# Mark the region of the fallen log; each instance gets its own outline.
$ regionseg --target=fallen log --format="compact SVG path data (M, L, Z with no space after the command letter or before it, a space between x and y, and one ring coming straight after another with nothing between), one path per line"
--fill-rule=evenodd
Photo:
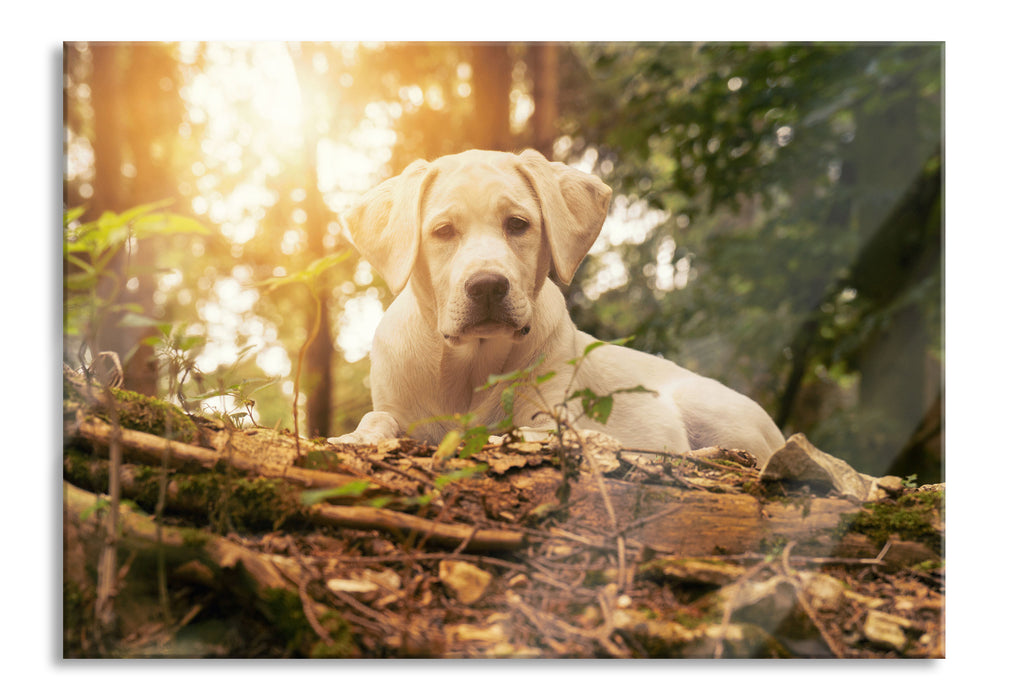
M236 452L231 453L170 440L136 430L122 429L120 439L125 459L151 464L159 464L167 454L169 467L189 472L214 470L223 467L230 467L239 472L290 481L309 489L331 489L343 487L368 477L300 468L285 462L281 464L253 459ZM107 454L112 441L112 432L109 425L95 418L83 418L77 421L69 437L83 440L95 447L103 454ZM382 491L381 486L376 483L364 493L371 495Z

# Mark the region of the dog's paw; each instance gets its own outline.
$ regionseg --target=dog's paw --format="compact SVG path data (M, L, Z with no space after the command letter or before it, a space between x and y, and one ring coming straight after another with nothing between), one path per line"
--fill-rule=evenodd
M495 446L501 446L508 440L522 442L540 442L548 440L553 433L549 430L526 427L522 427L514 430L509 434L497 435L491 435L488 439L488 444Z
M370 441L363 437L359 432L355 431L355 432L350 433L339 436L327 438L327 442L331 444L364 444Z
M384 440L397 437L400 433L398 421L391 413L377 411L366 413L354 432L335 437L328 438L327 442L334 444L376 444Z

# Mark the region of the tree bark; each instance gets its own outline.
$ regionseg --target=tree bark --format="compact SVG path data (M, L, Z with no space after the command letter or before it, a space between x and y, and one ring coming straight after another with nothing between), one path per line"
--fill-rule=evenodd
M486 43L475 45L473 51L473 66L472 93L474 104L474 115L471 126L471 140L475 148L494 150L510 150L512 146L512 138L510 128L510 100L512 64L507 43Z
M534 111L532 117L532 137L533 147L549 159L553 159L553 144L556 137L558 112L558 54L559 50L557 44L552 42L531 44L530 51L533 79L533 91Z
M310 56L300 53L294 59L301 96L303 119L303 178L306 197L304 206L307 217L304 226L307 236L309 252L313 259L321 258L327 253L324 241L330 217L319 187L318 172L318 151L319 143L318 114L325 91L320 77L315 74ZM319 279L314 281L317 285L314 293L318 295L319 331L307 350L305 371L308 394L306 405L307 433L309 437L327 436L332 434L333 375L332 364L334 354L330 319L331 297L329 290ZM305 309L316 310L315 303L307 303ZM309 318L307 325L311 327L313 319Z

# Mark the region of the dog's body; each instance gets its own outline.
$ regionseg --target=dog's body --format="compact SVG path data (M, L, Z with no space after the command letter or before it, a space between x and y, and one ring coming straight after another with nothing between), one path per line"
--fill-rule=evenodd
M680 453L706 446L745 449L763 463L784 441L773 421L755 402L713 380L699 376L668 361L624 347L603 345L582 356L594 338L574 328L559 287L549 277L551 273L566 285L598 235L608 209L611 190L597 178L528 151L520 155L483 151L471 151L430 162L418 161L371 191L347 218L353 242L397 294L376 331L371 357L372 411L364 416L355 432L335 439L341 442L374 442L406 433L435 442L459 424L431 418L471 413L476 424L493 425L505 417L502 402L503 383L482 390L489 377L527 368L543 357L536 374L557 373L538 388L549 408L562 403L566 392L587 388L600 396L641 385L655 393L616 393L611 415L604 425L583 416L575 427L608 433L626 447ZM514 424L535 435L554 427L540 402L519 391L514 404ZM574 366L567 361L582 357L573 381Z

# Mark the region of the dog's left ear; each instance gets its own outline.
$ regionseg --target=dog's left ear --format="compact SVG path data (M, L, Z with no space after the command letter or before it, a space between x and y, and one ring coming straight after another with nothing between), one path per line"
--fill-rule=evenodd
M345 215L350 241L368 262L377 270L395 295L406 286L416 259L420 238L419 210L423 184L430 170L428 161L418 160L407 166L401 174L383 182L365 194L361 201Z
M537 151L529 149L519 155L520 166L527 175L539 198L547 238L557 278L565 285L570 284L578 267L598 236L608 211L612 190L597 177L561 163L549 161Z

